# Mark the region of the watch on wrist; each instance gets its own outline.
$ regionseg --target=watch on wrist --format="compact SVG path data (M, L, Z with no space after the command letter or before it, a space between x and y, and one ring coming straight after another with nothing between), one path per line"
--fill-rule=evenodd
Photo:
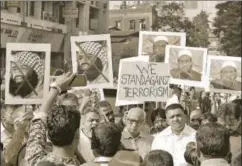
M59 94L62 92L62 91L59 85L55 82L54 82L50 84L50 88L53 88L58 90Z

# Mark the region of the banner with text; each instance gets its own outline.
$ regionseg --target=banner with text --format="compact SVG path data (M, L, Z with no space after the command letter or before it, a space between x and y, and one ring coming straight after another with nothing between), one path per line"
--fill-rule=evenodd
M166 101L169 97L169 81L170 77L169 70L169 64L161 63L138 62L122 62L121 66L121 71L120 76L118 82L118 95L120 100L139 101Z

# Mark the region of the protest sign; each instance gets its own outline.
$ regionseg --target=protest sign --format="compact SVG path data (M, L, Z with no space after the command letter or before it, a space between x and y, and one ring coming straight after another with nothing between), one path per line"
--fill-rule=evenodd
M118 93L119 99L123 100L127 100L131 101L135 100L142 101L165 101L168 99L169 95L169 64L159 63L137 62L122 62L121 67L122 67L120 75L118 89Z

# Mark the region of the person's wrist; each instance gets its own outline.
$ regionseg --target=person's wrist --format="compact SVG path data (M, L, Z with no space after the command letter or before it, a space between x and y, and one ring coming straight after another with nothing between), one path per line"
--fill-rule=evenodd
M59 82L54 81L56 82L54 82L50 84L50 88L55 89L57 90L59 94L63 91L62 90L59 84L57 83Z

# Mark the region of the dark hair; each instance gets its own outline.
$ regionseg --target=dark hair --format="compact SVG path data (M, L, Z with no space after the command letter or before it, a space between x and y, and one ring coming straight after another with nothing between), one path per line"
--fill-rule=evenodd
M228 130L223 126L220 124L211 122L203 125L201 125L196 134L196 139L198 150L199 151L201 151L204 157L211 158L225 158L228 154L230 151L230 134Z
M221 105L219 113L219 116L223 118L227 115L231 116L231 115L235 117L236 119L240 119L239 118L241 115L241 108L240 104L235 103L231 102L233 103L227 103L223 105Z
M205 112L207 113L203 113L202 116L202 120L208 120L208 122L217 122L217 117L209 112Z
M94 151L99 155L109 157L113 157L118 150L120 146L121 135L121 131L118 130L113 123L108 122L106 123L102 123L97 126L93 131L93 132L91 140L91 146Z
M14 96L18 96L18 95L22 97L25 97L32 93L32 90L27 82L24 79L24 83L21 85L17 84L15 80L11 77L10 80L9 86L9 90L10 94L12 94ZM32 70L32 74L27 76L27 78L29 82L32 86L35 89L38 84L38 76L36 72L32 69L30 70Z
M184 113L186 115L187 115L187 111L185 110L181 104L177 103L176 104L172 104L168 106L165 110L166 113L171 110L177 109L181 109Z
M41 161L36 165L39 166L66 166L63 164L56 164L52 162L46 161Z
M143 165L146 166L173 166L173 158L171 154L166 151L162 150L154 150L152 151L151 151L145 156L144 163Z
M157 109L153 111L151 115L151 120L153 124L154 122L156 117L159 116L164 119L166 119L165 110L161 108L157 108Z
M60 104L66 100L68 100L75 101L77 104L78 106L79 101L78 103L78 99L77 96L73 93L66 93L61 96L60 97L59 104L60 102Z
M85 115L91 112L98 114L99 114L98 110L96 108L92 107L89 105L85 106L87 107L84 106L82 113L82 115Z
M236 154L236 158L235 156L232 161L231 166L241 166L241 159L242 155L241 157L241 151L237 156Z
M99 101L97 104L97 108L101 108L106 107L104 108L108 107L111 107L111 105L108 101L104 100L103 101Z
M195 87L193 86L189 88L189 91L194 90L195 90Z
M56 146L64 146L69 145L73 142L76 131L79 129L80 123L80 114L76 106L69 106L62 105L58 106L55 106L49 114L48 113L47 120L47 125L48 135L51 142Z

